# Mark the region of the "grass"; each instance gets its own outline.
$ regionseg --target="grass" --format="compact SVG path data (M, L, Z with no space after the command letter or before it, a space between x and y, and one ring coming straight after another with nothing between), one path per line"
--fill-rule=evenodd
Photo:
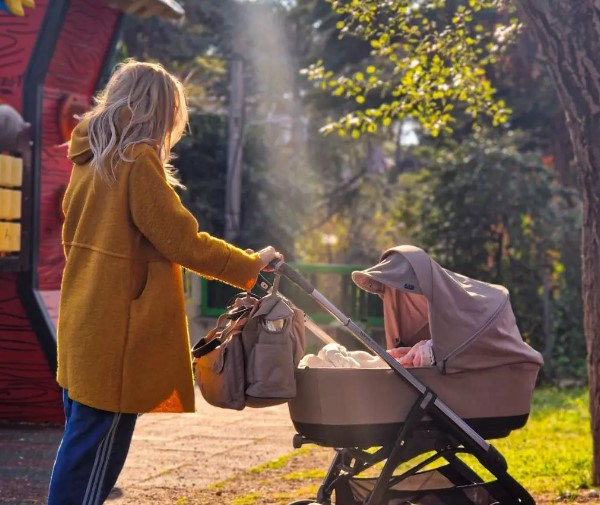
M252 505L256 503L260 503L259 499L260 500L262 495L259 493L253 492L243 496L239 497L234 500L232 505Z
M506 458L510 474L534 496L572 497L578 495L580 491L591 487L592 447L587 389L569 389L543 388L535 391L529 420L524 428L515 431L507 438L491 441L492 445ZM472 456L461 456L478 474L487 479L493 478ZM438 467L441 462L433 465Z
M249 471L253 473L261 473L267 469L279 469L284 467L291 459L300 455L308 453L310 451L310 447L306 446L286 455L282 456L275 460L262 465L251 468Z
M530 416L525 427L512 433L508 438L490 441L506 459L510 474L534 496L572 497L578 495L580 491L591 487L592 449L587 389L569 389L545 388L535 391ZM472 456L461 456L478 474L487 479L493 478ZM433 465L438 466L441 462Z
M507 458L510 473L534 495L550 493L559 496L574 494L579 490L591 487L592 445L587 390L581 389L560 390L554 388L536 390L529 421L523 429L513 432L508 438L494 442L494 446Z

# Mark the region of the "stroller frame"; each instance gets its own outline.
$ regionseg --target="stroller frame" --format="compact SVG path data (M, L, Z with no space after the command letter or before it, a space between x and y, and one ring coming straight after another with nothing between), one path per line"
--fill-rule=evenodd
M402 497L408 484L416 483L429 472L439 472L457 489L461 490L460 496L450 496L434 503L445 503L454 505L481 504L510 504L535 505L533 498L508 472L508 465L501 453L447 406L435 393L416 378L355 323L328 300L306 279L283 261L276 261L271 264L276 274L283 275L310 296L368 349L381 358L393 371L418 392L418 396L393 443L381 447L374 454L355 448L337 448L335 456L316 497L316 502L322 505L331 505L332 492L336 489L336 505L347 505L339 501L339 486L376 464L385 460L381 473L364 501L364 505L386 505L391 488L398 485L403 489L395 495ZM497 479L486 483L463 461L456 456L461 453L473 455L485 469ZM434 450L434 454L398 476L393 475L399 465L422 453ZM478 487L488 496L487 501L473 501L464 494L470 488L476 492ZM430 439L432 445L424 451L415 445L417 433ZM424 467L437 460L444 458L448 464L430 471L420 472ZM294 438L294 447L298 448L313 441L297 433ZM411 491L410 498L434 494L436 490L421 491L417 490ZM314 503L310 500L300 500L289 505L298 505ZM434 429L420 430L423 421ZM349 505L359 504L350 495L349 489Z

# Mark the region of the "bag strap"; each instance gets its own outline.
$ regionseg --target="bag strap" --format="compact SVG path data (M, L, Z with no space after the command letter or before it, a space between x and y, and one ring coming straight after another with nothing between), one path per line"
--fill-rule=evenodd
M261 282L265 285L261 286L267 293L263 298L264 299L276 297L274 298L279 298L283 297L279 295L279 289L281 277L280 273L275 273L273 280L273 282L269 282L265 277L261 275Z
M238 299L245 298L253 298L257 300L261 297L251 292L240 292L230 298L227 302L225 306L229 307L233 306Z
M214 338L211 340L207 341L206 338L201 338L194 346L191 351L194 358L200 358L206 355L215 349L220 345L220 341L218 338Z
M279 292L279 288L281 277L281 275L277 273L274 275L274 279L272 285L272 289L271 294L274 295L278 293Z
M232 313L228 312L223 314L218 318L216 326L208 333L206 337L201 338L193 347L191 352L193 357L197 359L206 355L214 350L221 345L226 344L231 341L234 337L240 334L248 318L251 307L246 307L242 310L240 309L234 313L234 317L232 317Z
M214 327L210 330L206 336L201 338L192 348L191 353L194 358L199 358L207 354L220 345L221 341L219 337L220 333L222 333L226 326L229 314L225 313L220 315Z

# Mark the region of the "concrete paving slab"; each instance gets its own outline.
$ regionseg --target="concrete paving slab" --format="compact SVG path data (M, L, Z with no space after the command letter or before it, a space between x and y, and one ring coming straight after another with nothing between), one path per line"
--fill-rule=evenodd
M246 409L239 412L216 408L209 405L197 394L198 413L192 414L144 414L138 421L128 459L109 505L133 505L170 503L165 497L173 495L173 489L182 496L232 477L252 467L264 464L293 451L292 438L295 432L286 405L257 409ZM45 501L48 483L55 454L62 435L62 426L20 425L0 425L0 505L42 505Z
M248 469L268 462L293 451L292 438L295 431L289 416L287 405L283 405L261 409L247 409L238 412L209 406L198 393L197 398L198 413L194 414L149 414L140 416L126 465L117 484L116 497L110 500L110 505L129 505L131 495L140 492L150 493L152 489L157 490L157 496L168 490L184 495L191 491L201 489L234 476Z

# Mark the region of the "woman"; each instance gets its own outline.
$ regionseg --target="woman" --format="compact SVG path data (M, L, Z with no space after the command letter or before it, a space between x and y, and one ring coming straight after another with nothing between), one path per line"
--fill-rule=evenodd
M168 164L172 147L179 141L188 121L187 108L182 84L159 65L129 61L118 67L94 107L74 130L68 154L74 166L64 200L63 243L66 257L58 325L58 384L63 388L66 418L65 432L55 462L49 490L49 505L96 505L104 502L124 464L138 414L146 412L194 412L193 380L183 292L181 265L199 274L247 290L253 288L258 272L279 255L272 246L251 254L204 233L198 233L198 223L182 205L173 187L179 185Z

